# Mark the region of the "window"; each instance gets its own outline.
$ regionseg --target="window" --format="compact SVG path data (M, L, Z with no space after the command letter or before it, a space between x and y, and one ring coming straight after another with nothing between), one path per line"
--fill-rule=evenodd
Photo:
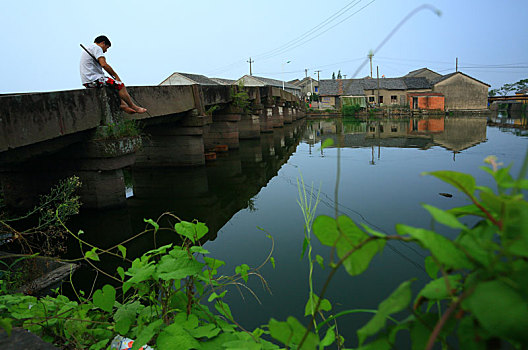
M397 96L395 95L391 95L391 102L392 104L396 104L397 102Z
M397 132L398 130L397 131L397 126L391 126L391 132Z
M318 93L318 86L316 86L314 87L315 93Z
M379 96L379 102L380 104L383 103L383 96Z
M369 130L371 131L369 132L375 132L376 130L377 129L373 126L370 126Z
M374 102L375 100L374 96L369 96L369 102Z

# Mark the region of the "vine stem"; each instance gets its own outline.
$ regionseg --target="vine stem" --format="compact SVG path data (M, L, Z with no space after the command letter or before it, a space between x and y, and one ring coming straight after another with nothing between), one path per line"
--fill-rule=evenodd
M465 298L473 292L474 287L462 294L456 301L452 303L435 326L429 338L426 348L426 350L431 350L442 329L447 321Z
M368 243L372 241L379 240L386 240L384 241L392 240L413 241L412 239L404 237L398 236L389 236L383 237L371 236L360 243L355 247L346 253L336 264L328 276L323 287L316 306L315 311L310 321L303 337L301 341L298 346L300 350L308 335L312 328L314 322L315 316L319 309L321 303L325 295L330 283L338 269L344 262L348 257Z

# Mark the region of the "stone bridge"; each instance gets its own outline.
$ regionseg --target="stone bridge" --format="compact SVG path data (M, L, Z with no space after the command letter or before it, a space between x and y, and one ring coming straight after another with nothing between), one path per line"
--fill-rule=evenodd
M9 206L15 208L26 208L34 205L37 195L47 192L59 179L73 175L79 176L82 182L81 199L85 207L101 208L122 205L125 200L125 189L122 169L129 166L142 167L176 167L205 165L206 157L213 158L215 149L221 148L237 149L240 139L260 138L260 133L270 132L304 116L303 106L297 97L277 87L256 87L188 85L174 86L161 86L128 87L131 97L139 104L148 108L148 113L129 115L121 112L117 95L106 89L89 89L40 93L0 95L0 183L5 202ZM141 127L143 137L137 134L136 126Z

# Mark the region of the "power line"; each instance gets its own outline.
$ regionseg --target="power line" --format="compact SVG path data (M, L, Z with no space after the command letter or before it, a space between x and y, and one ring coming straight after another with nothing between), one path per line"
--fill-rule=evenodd
M255 56L261 58L264 56L268 56L273 54L278 51L282 50L287 47L300 41L315 32L324 27L328 24L341 16L348 11L357 4L363 0L353 0L336 12L322 22L312 28L298 37L289 41L286 43L272 50L259 54Z
M272 55L262 58L260 59L262 60L266 60L276 56L292 50L309 42L319 37L343 22L347 20L367 7L375 1L376 0L373 0L361 8L357 11L348 16L339 22L330 27L316 35L304 41L300 42L293 46L288 47Z

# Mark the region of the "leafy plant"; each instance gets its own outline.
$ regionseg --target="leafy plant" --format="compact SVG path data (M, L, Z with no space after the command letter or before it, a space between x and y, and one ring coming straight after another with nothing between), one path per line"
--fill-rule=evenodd
M356 116L357 113L361 110L361 106L358 104L355 104L351 105L343 105L341 109L343 117L344 116Z
M111 123L107 125L99 127L96 132L95 139L109 139L113 140L122 138L127 137L133 137L141 135L141 129L139 124L134 120L121 120L115 123Z
M410 336L413 349L432 349L437 342L444 347L453 347L449 339L458 338L458 347L462 349L491 349L501 342L517 349L524 349L528 343L528 261L528 204L521 191L528 189L528 155L517 181L510 174L510 167L500 168L495 157L487 157L486 162L492 166L481 168L493 177L497 185L496 190L477 185L471 175L450 171L436 171L423 174L433 176L451 185L468 197L471 204L445 211L429 205L423 205L435 222L459 231L458 237L452 240L432 230L400 224L396 226L396 235L385 235L365 225L359 226L346 216L331 217L322 215L316 218L313 224L313 232L322 244L331 247L337 254L337 261L332 255L327 265L331 271L318 297L311 300L315 305L314 312L310 312L311 319L306 329L291 317L285 322L274 321L269 324L272 337L288 346L306 349L328 346L336 340L333 327L327 327L329 322L345 315L360 312L375 313L371 320L357 331L360 349L388 349L394 347L396 336L402 334ZM354 276L364 272L375 255L382 251L386 243L391 240L417 243L430 253L423 263L432 280L416 293L411 290L412 280L403 282L376 310L347 310L323 319L318 326L315 322L317 314L331 310L330 301L324 299L328 286L337 269L343 266L349 275ZM468 226L459 219L468 216L480 218L476 225ZM318 334L326 327L326 335L321 339ZM397 318L400 312L405 310L408 314Z

